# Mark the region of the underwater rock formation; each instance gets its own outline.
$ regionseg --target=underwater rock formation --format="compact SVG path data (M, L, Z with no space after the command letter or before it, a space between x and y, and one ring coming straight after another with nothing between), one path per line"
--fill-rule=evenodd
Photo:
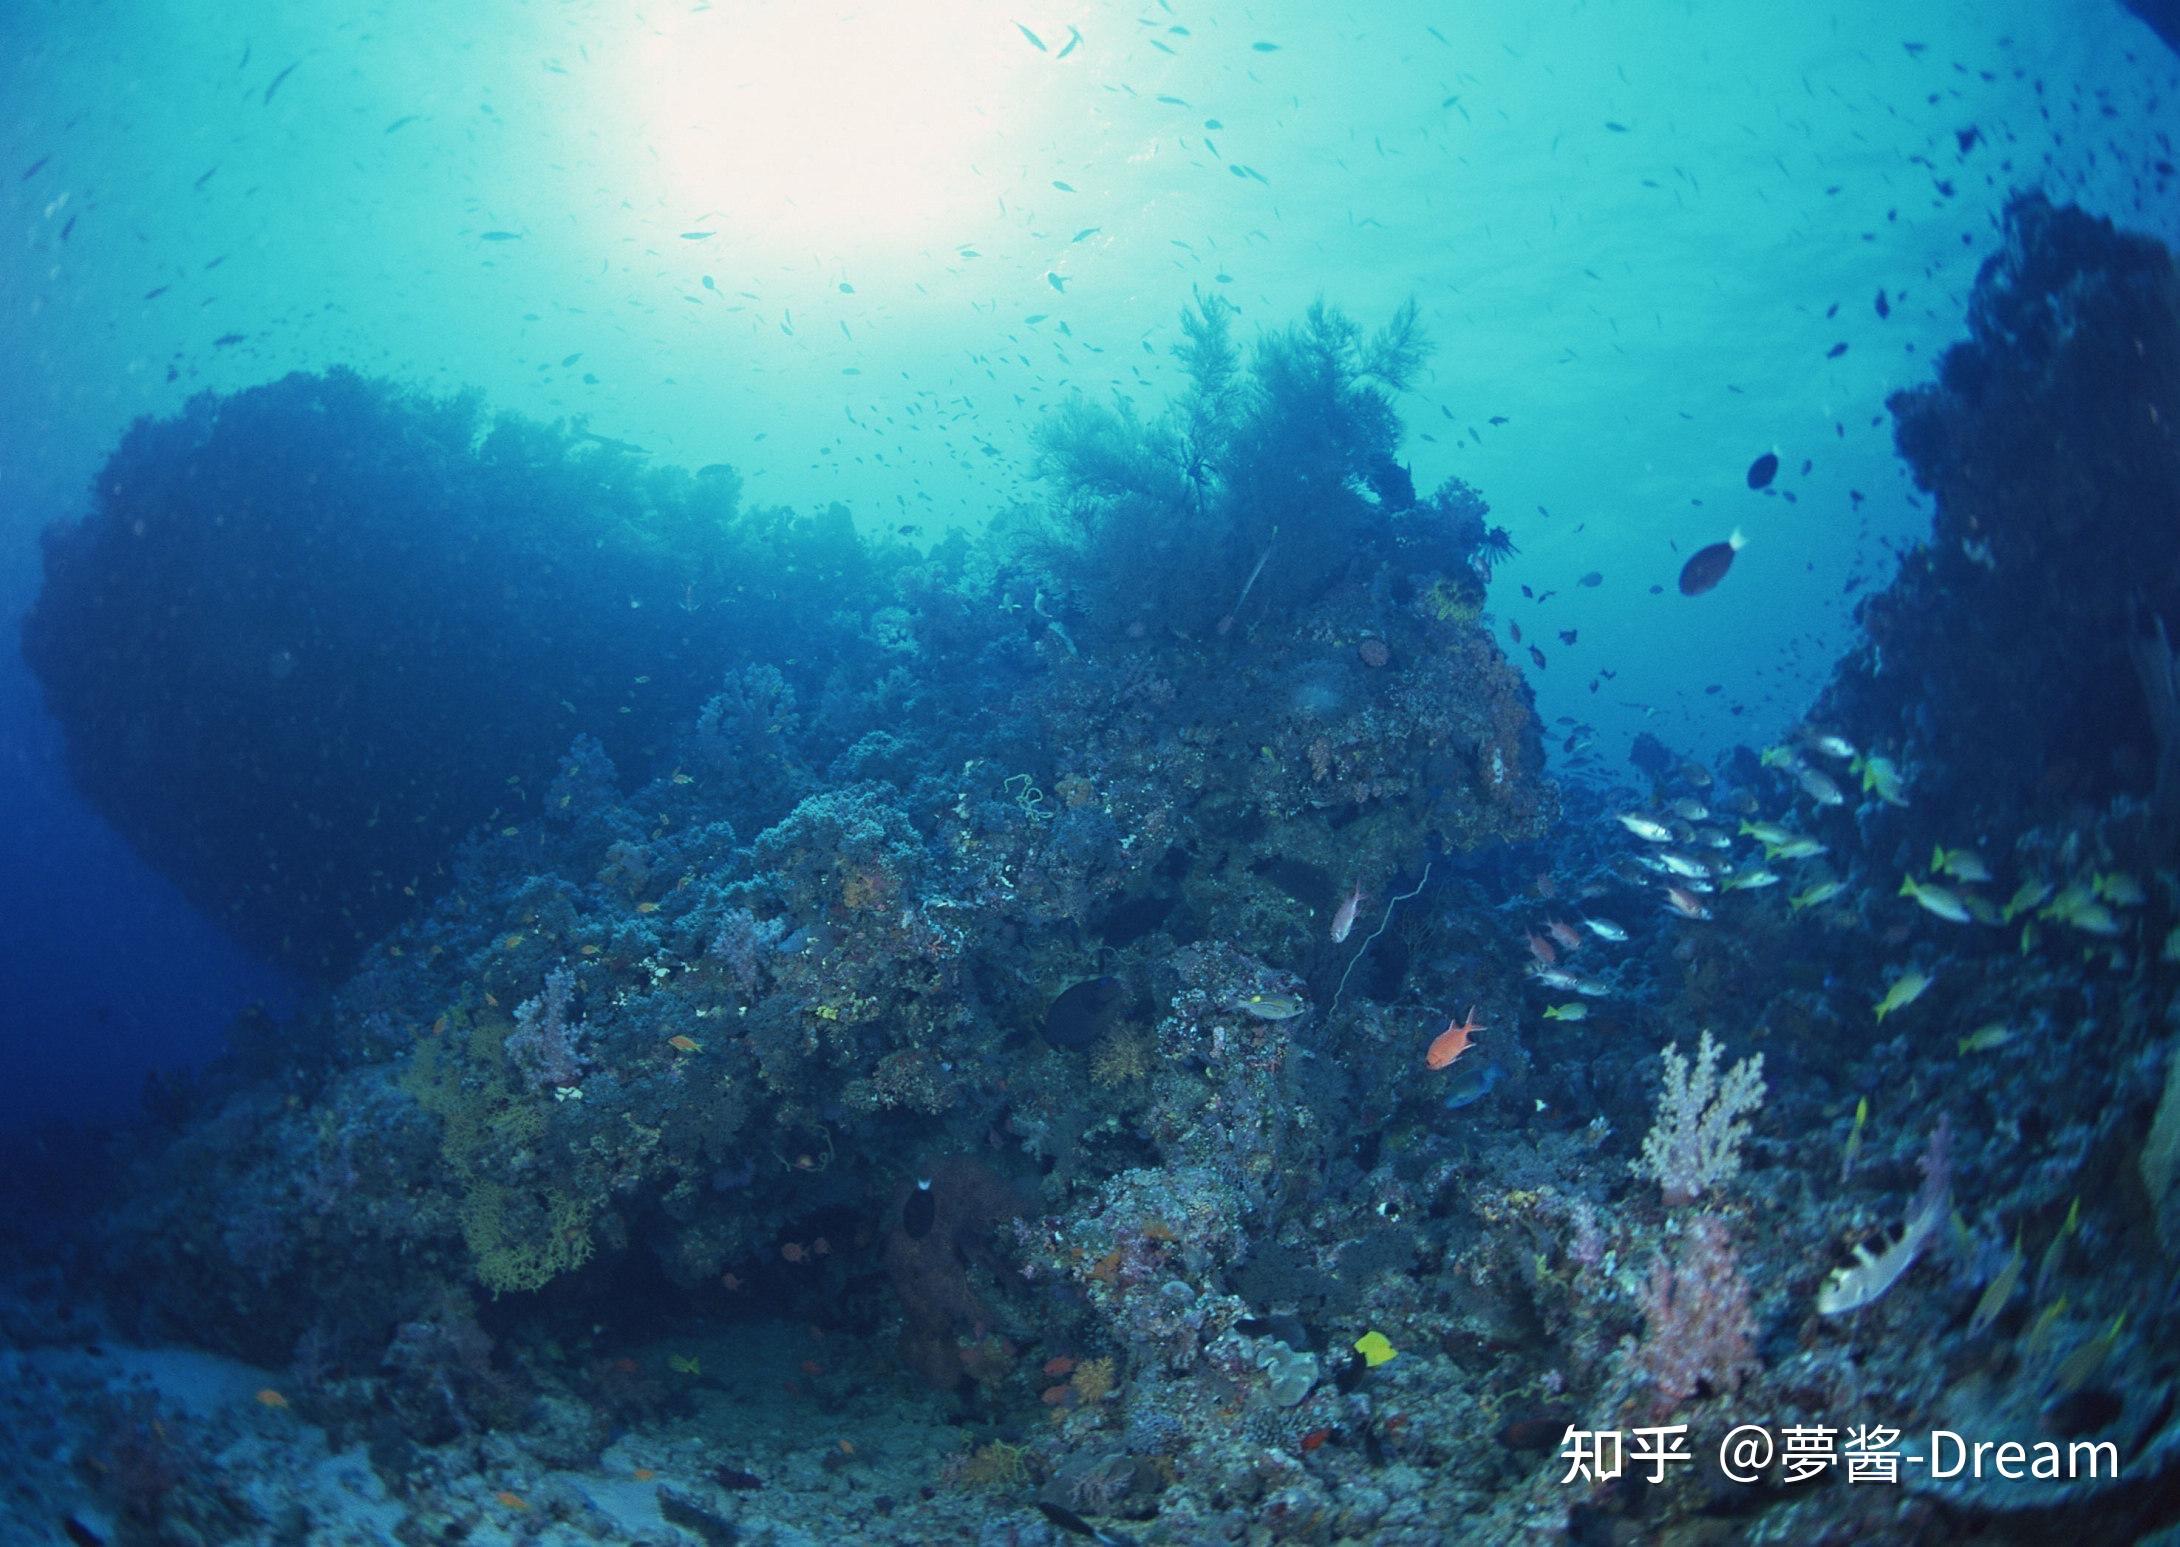
M1529 692L1479 621L1482 501L1450 494L1419 504L1388 462L1390 404L1364 381L1410 357L1412 331L1366 351L1337 313L1318 312L1307 330L1259 345L1242 424L1290 425L1331 396L1352 411L1296 445L1266 430L1220 462L1221 489L1308 483L1347 521L1384 527L1336 572L1263 571L1272 609L1228 625L1188 611L1137 632L1085 617L1076 598L1126 591L1132 548L1076 553L1062 582L1000 536L909 560L844 539L793 619L756 605L686 614L639 559L591 607L646 600L601 667L584 653L607 624L589 615L502 643L431 703L434 717L491 694L517 661L582 656L593 693L566 754L510 788L506 760L567 725L535 697L567 687L556 672L518 699L544 723L516 736L498 717L449 794L417 772L415 800L451 825L462 793L500 806L461 846L414 862L442 879L439 894L377 939L354 972L294 1028L250 1028L109 1239L155 1323L262 1356L333 1324L361 1352L473 1295L552 1294L605 1310L624 1271L697 1292L728 1278L838 1290L851 1243L927 1155L1009 1147L1042 1172L1047 1201L1105 1244L1050 1271L1089 1284L1116 1231L1141 1245L1140 1214L1092 1227L1099 1180L1163 1165L1196 1190L1161 1204L1195 1256L1154 1285L1116 1278L1105 1342L1193 1348L1233 1315L1205 1309L1323 1161L1328 1123L1353 1096L1331 1084L1305 1091L1295 1033L1341 987L1376 933L1328 928L1345 895L1385 920L1434 859L1542 835L1557 812ZM953 1207L994 1190L967 1161L941 1173L940 1229L881 1236L909 1320L909 1361L942 1385L1004 1377L997 1336L1024 1323L956 1280L952 1264L1009 1211ZM229 578L242 560L204 539L212 495L132 497L118 486L93 524L55 538L55 588L36 628L43 670L86 698L77 726L109 726L96 678L57 667L130 508L150 509L205 574ZM168 427L140 427L117 465L187 470L254 422L352 414L392 433L413 411L353 379L296 380ZM359 525L337 544L322 514L264 522L271 574L316 555L329 576L416 566L406 526ZM227 749L262 770L314 735L328 758L371 728L375 789L389 759L424 757L418 722L346 721L334 703ZM689 487L570 451L563 437L501 428L535 441L540 498L571 483L689 513ZM1390 938L1348 989L1358 1058L1398 1030L1378 1006L1400 995L1407 948ZM713 551L770 539L765 572L784 573L799 529L718 514ZM769 619L775 656L825 663L793 681L772 664L736 664L746 629ZM541 575L582 569L592 544L531 528ZM406 625L473 641L485 625L407 598ZM478 469L433 443L456 488L496 490L506 457ZM305 824L321 863L386 857ZM213 884L245 875L226 852L198 858ZM233 597L178 628L196 643ZM380 822L422 846L414 811ZM236 687L230 725L265 691ZM534 617L543 581L513 597ZM248 851L290 868L295 848ZM456 446L475 419L450 408Z
M730 663L784 628L827 616L839 583L871 562L837 510L815 520L738 512L739 479L722 467L694 475L652 470L597 438L505 417L487 421L473 396L432 401L339 369L191 402L176 419L135 424L98 474L88 514L45 534L45 583L24 628L24 651L62 728L73 782L149 863L246 944L311 978L335 980L369 943L445 885L447 856L473 825L534 820L538 788L577 731L590 730L625 765L647 769ZM747 576L791 573L794 587L750 585ZM828 647L842 667L858 653L849 638Z
M2173 1056L2180 886L2146 846L2166 699L2132 698L2122 751L2055 785L2043 765L2097 671L2115 695L2170 682L2170 551L2124 563L2156 530L2140 489L2050 453L2147 456L2128 403L2166 408L2159 354L2129 377L2108 332L2167 347L2163 254L2028 202L1940 384L1901 398L1902 438L1941 499L1937 541L1866 614L1879 639L1841 669L1817 723L1711 770L1642 742L1651 809L1547 781L1532 700L1479 616L1495 538L1465 485L1419 500L1388 458L1391 359L1329 312L1244 353L1199 309L1192 387L1163 417L1064 415L1050 510L913 557L844 546L823 618L779 618L766 658L715 655L699 692L631 755L587 728L533 781L520 819L484 821L444 859L446 882L294 1023L240 1022L228 1061L170 1096L98 1241L106 1303L125 1327L285 1364L297 1404L395 1478L586 1467L631 1433L673 1472L660 1517L708 1541L757 1537L768 1492L806 1509L846 1470L888 1465L810 1427L864 1396L943 1431L913 1484L836 1494L912 1541L1014 1532L1004 1510L1144 1520L1146 1541L1404 1540L1645 1539L1734 1527L1783 1540L1943 1540L2025 1510L2051 1529L2147 1529L2180 1461L2168 1264L2180 1231L2180 1074ZM1971 1478L1724 1488L1698 1464L1638 1485L1568 1469L1565 1435L1673 1421L1707 1449L1731 1422L2106 1444L2130 1470L2008 1493ZM1316 488L1342 559L1288 566L1314 540L1261 512L1286 483ZM1196 595L1138 583L1169 535L1220 576ZM789 1333L830 1347L746 1380L693 1350L759 1365ZM1334 405L1330 439L1258 432ZM2007 693L2007 673L2049 672L2041 694Z
M1867 641L1844 662L1814 716L1871 745L1894 722L1906 731L1893 760L1913 769L1917 818L1951 835L2023 829L2079 804L2101 805L2114 797L2161 798L2164 834L2178 833L2170 711L2156 709L2149 639L2180 624L2180 276L2162 245L2030 194L2008 207L2004 244L1980 270L1969 313L1970 338L1946 351L1935 382L1893 396L1899 448L1935 504L1932 539L1909 555L1893 585L1860 608Z

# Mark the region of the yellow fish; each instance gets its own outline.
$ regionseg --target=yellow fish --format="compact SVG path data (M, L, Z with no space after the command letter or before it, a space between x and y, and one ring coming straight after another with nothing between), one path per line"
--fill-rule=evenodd
M696 1376L701 1374L700 1360L696 1356L670 1355L667 1361L669 1368L677 1373L690 1376Z
M1972 883L1987 883L1993 878L1983 859L1971 849L1946 850L1941 844L1935 847L1930 869L1933 874L1943 874L1960 881Z
M1876 1020L1880 1023L1889 1014L1914 1002L1930 987L1934 978L1919 969L1909 968L1894 981L1882 999L1874 1005Z
M1356 1340L1353 1346L1364 1358L1368 1367L1375 1367L1396 1358L1398 1352L1383 1334L1372 1328Z

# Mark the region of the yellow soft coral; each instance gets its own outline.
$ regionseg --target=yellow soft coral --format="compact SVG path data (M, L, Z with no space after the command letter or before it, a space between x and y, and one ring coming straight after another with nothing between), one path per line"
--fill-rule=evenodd
M441 1153L450 1176L462 1191L457 1213L478 1281L494 1293L534 1290L560 1274L581 1267L592 1254L593 1208L579 1194L560 1188L507 1187L489 1173L492 1155L532 1144L545 1132L545 1111L523 1091L504 1053L505 1036L514 1028L505 1017L454 1010L440 1020L438 1033L419 1043L401 1083L419 1106L441 1120Z
M1110 1356L1083 1362L1076 1367L1070 1383L1079 1402L1086 1407L1106 1399L1116 1384L1115 1362Z
M578 1196L549 1189L542 1193L507 1188L495 1182L479 1181L470 1186L461 1206L462 1227L480 1284L495 1293L537 1290L559 1274L580 1268L592 1254L590 1207Z

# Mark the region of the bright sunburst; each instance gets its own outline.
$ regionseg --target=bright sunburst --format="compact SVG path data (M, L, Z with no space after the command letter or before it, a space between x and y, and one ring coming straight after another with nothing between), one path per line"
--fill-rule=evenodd
M942 0L835 8L786 0L759 0L664 19L638 50L627 99L638 104L647 147L657 159L665 205L745 242L837 249L942 234L966 208L990 197L972 167L1031 107L1018 38L979 0Z

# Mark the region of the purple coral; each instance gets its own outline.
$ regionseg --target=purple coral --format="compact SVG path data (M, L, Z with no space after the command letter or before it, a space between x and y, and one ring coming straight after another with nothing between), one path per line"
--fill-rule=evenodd
M1645 1335L1636 1356L1638 1366L1656 1390L1660 1413L1672 1411L1706 1385L1714 1393L1731 1393L1758 1367L1751 1344L1754 1322L1748 1290L1724 1224L1708 1214L1693 1221L1675 1262L1659 1256L1644 1294Z
M517 1030L505 1037L505 1052L533 1091L576 1086L589 1062L574 1046L580 1023L571 1023L574 991L574 973L563 966L547 974L541 995L520 1002L514 1013Z
M744 992L754 992L760 979L765 958L777 949L787 932L784 921L777 919L759 920L748 908L736 907L723 913L709 947L710 954L723 963L731 977Z

